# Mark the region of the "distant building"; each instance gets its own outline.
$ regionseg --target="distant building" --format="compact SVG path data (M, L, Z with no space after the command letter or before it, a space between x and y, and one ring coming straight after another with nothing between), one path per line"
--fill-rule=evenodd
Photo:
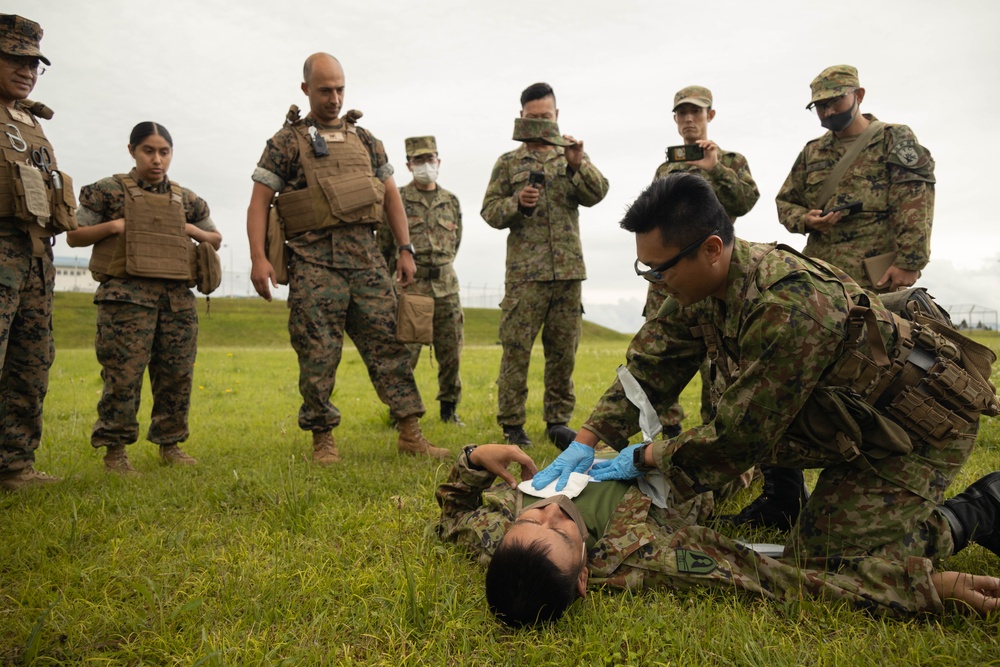
M53 263L56 271L55 284L55 291L72 292L95 292L99 283L94 280L88 268L89 257L64 257L56 256Z

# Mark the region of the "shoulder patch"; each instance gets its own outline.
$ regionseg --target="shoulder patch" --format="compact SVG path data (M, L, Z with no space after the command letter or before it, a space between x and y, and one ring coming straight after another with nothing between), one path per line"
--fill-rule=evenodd
M916 141L909 139L897 143L893 151L893 155L901 165L911 168L915 167L920 163L922 151Z
M717 562L709 556L702 552L684 549L676 549L676 561L678 572L685 573L706 575L716 570L718 566Z

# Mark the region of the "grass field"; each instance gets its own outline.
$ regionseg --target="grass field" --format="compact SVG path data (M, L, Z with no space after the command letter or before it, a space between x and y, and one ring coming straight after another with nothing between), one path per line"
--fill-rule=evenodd
M129 449L141 479L106 476L88 440L101 383L92 348L93 306L79 295L60 295L55 323L58 351L52 375L38 468L65 478L53 487L0 496L0 664L187 665L843 665L1000 665L1000 616L982 620L951 611L943 617L899 621L874 618L836 604L813 601L773 603L733 594L594 591L554 627L512 633L493 622L484 605L481 570L454 547L437 542L430 529L438 513L432 493L448 472L449 464L397 456L395 438L356 351L346 350L334 399L346 417L335 433L343 462L322 470L308 464L309 438L297 429L297 370L284 328L286 306L245 300L213 299L210 318L204 314L191 417L192 437L184 448L201 461L194 469L160 467L153 444L141 441ZM495 311L468 311L468 345L463 358L465 429L447 426L436 420L436 369L423 357L416 374L430 412L423 429L434 443L457 453L465 444L496 441L494 382L499 364ZM578 424L612 379L629 338L588 325L577 363ZM960 488L1000 465L1000 420L984 420L980 444L955 486ZM544 441L540 402L541 351L532 358L528 432L537 444L530 452L541 464L558 453ZM946 563L949 568L1000 575L999 559L975 545ZM688 414L697 415L697 391L692 385L682 397ZM150 402L147 392L140 412L144 434ZM1000 336L979 338L999 350ZM746 535L774 542L775 535Z

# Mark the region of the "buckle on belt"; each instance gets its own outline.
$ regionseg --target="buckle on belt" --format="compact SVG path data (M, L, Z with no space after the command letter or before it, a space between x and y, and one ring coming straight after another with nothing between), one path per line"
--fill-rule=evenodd
M433 280L439 278L441 274L441 270L440 267L433 267L417 266L415 273L415 277Z

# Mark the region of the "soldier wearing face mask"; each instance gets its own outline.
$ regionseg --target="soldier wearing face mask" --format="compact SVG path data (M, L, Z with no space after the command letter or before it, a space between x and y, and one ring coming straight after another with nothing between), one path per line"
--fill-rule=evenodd
M455 195L436 184L441 161L438 156L435 136L407 137L405 144L407 166L414 180L399 189L407 217L411 242L416 250L416 270L413 283L406 288L408 292L433 297L435 301L433 327L433 351L438 364L439 403L442 422L464 425L456 413L456 407L461 399L460 358L463 341L464 317L459 296L459 284L453 265L461 240L462 224L460 204ZM389 260L396 246L383 225L379 234L382 250ZM412 365L416 367L422 345L409 345L412 353Z
M866 90L860 86L856 68L847 65L837 65L826 69L811 82L812 97L807 109L815 110L827 134L806 144L776 198L779 220L789 231L809 236L803 253L834 264L865 288L886 291L912 286L929 260L934 200L934 161L929 151L920 145L909 126L879 122L873 115L860 113ZM865 269L864 260L883 256L883 265L873 276L874 261Z

